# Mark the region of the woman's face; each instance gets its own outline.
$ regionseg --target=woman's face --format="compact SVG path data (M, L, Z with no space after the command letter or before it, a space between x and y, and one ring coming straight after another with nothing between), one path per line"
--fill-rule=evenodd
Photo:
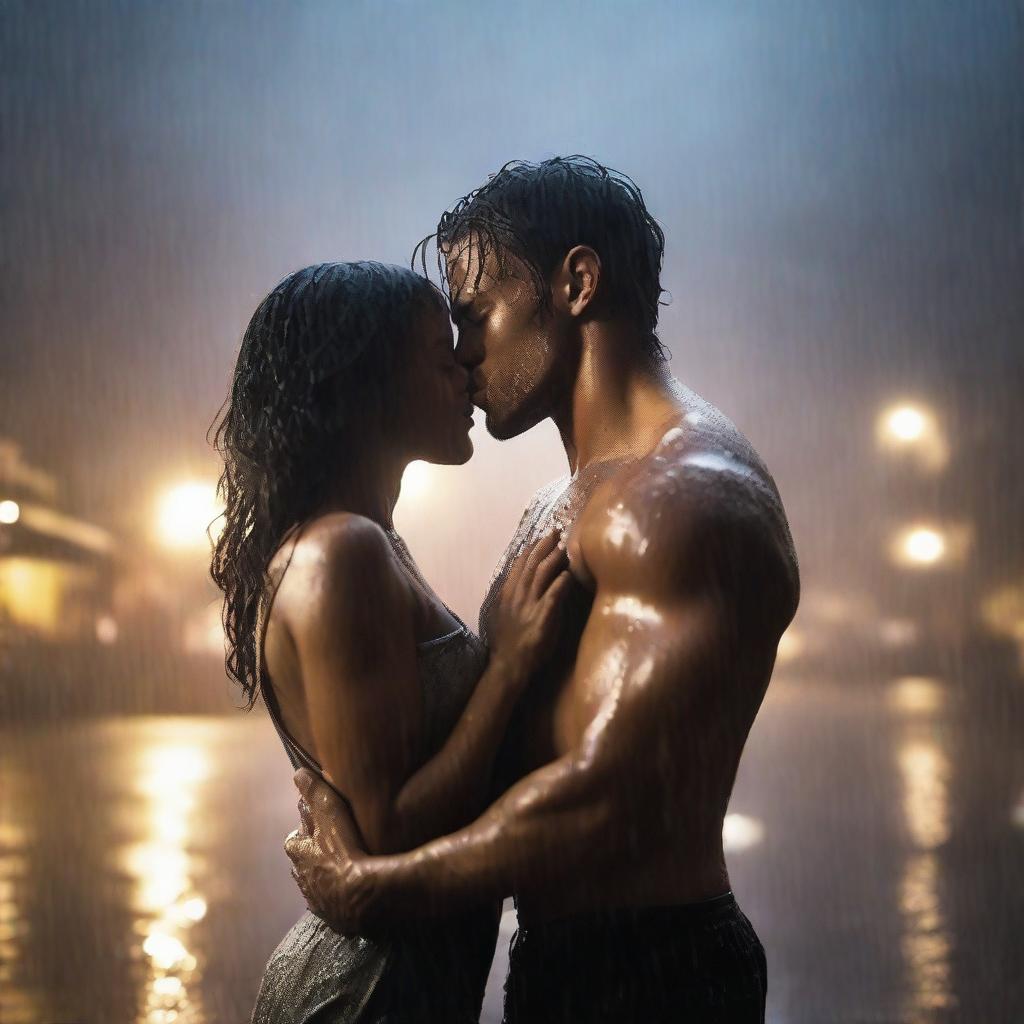
M469 436L472 420L473 406L468 392L469 378L467 370L456 361L452 327L447 308L439 302L425 305L416 314L408 348L402 418L414 456L425 461L444 464L463 464L472 456L473 448Z

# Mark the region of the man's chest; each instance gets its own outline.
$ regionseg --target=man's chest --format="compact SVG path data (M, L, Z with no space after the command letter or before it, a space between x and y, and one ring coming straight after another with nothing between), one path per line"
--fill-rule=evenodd
M557 530L566 544L569 556L570 568L577 581L586 589L593 589L582 558L578 526L588 508L589 499L598 480L592 475L583 480L565 477L553 482L537 494L524 514L493 574L480 611L480 634L483 639L488 640L489 616L497 603L508 575L519 559L526 556L533 545L550 531Z
M520 702L509 728L504 751L506 767L512 778L516 778L566 753L575 741L576 702L574 674L576 651L593 602L593 584L585 567L580 536L590 505L592 495L601 478L594 473L581 480L565 478L550 485L538 494L524 515L496 570L481 609L480 622L481 635L487 638L488 618L499 599L507 575L518 559L524 556L536 541L553 529L559 530L567 544L570 564L576 583L567 596L563 607L555 650L545 669L533 680Z

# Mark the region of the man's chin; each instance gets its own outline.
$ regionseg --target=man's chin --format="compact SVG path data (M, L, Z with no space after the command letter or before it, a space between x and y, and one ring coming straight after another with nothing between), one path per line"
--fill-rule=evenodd
M490 435L497 440L501 441L510 439L518 435L522 431L513 428L507 421L503 421L495 417L488 413L485 418L485 428Z
M544 416L530 416L523 410L517 410L517 415L501 417L485 411L485 428L490 435L497 440L503 441L512 439L529 430L542 420Z

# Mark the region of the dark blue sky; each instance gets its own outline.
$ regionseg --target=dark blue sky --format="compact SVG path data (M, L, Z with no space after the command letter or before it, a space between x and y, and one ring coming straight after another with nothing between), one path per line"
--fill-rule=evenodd
M962 440L951 471L971 516L1007 517L1021 512L1019 423L1024 325L1021 191L1024 174L1024 23L1018 3L863 2L657 3L108 3L0 2L0 115L2 122L3 391L0 428L64 478L69 504L102 522L128 525L144 514L150 491L175 472L215 470L202 436L223 397L241 332L258 300L285 272L322 259L370 258L403 263L444 207L510 158L584 152L633 175L668 235L664 283L673 296L661 326L677 374L729 413L750 435L775 471L809 565L850 553L851 531L880 501L871 423L881 404L909 394L929 402ZM486 442L455 488L470 517L495 514L498 534L509 531L530 488L561 468L553 433L544 429L501 448ZM500 461L502 478L520 474L499 510L475 495L494 479ZM490 537L478 553L485 559L499 541Z

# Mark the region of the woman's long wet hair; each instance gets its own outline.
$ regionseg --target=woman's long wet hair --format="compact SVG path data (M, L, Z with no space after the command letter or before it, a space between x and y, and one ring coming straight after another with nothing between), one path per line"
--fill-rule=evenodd
M601 258L603 301L610 312L628 317L641 325L643 353L653 360L664 359L668 355L656 332L663 290L660 283L665 241L664 231L648 211L640 189L628 176L585 156L573 155L534 163L518 160L508 162L483 185L461 198L441 216L436 232L419 243L411 261L427 274L427 248L432 239L436 241L438 270L445 283L444 253L452 246L464 245L477 256L480 275L487 255L494 254L499 274L505 273L509 254L524 263L541 309L551 309L550 275L573 246L580 244L591 246Z
M259 606L267 586L269 561L287 536L310 518L345 465L345 455L361 443L390 396L394 400L402 355L418 310L444 301L430 281L408 269L372 262L322 263L301 269L282 280L258 306L242 338L229 395L212 427L214 446L225 461L217 492L224 504L223 527L214 545L210 574L224 595L222 618L226 639L226 671L241 687L251 709L259 691L257 663L257 627Z

